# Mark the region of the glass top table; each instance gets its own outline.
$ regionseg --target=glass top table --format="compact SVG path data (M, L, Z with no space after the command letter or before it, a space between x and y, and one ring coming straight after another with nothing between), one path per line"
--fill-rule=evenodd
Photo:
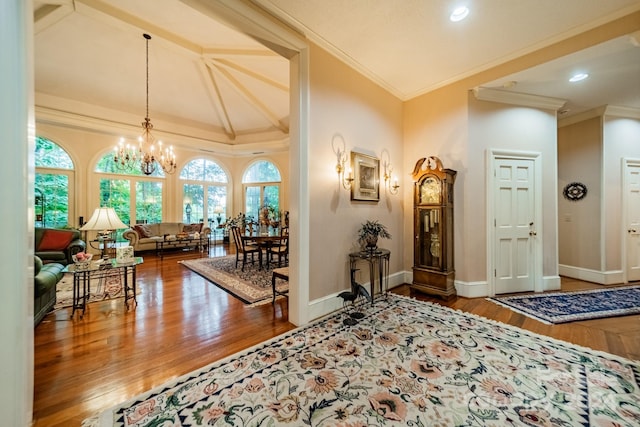
M123 283L124 301L125 305L129 310L129 300L132 300L137 306L136 294L137 290L136 277L136 267L144 262L142 257L135 257L128 261L123 262L113 259L102 260L91 262L86 265L76 264L69 264L63 270L64 273L73 273L73 298L71 318L73 317L77 309L82 311L81 318L83 317L89 297L90 291L91 280L101 280L116 275L123 276ZM132 279L129 284L129 275Z

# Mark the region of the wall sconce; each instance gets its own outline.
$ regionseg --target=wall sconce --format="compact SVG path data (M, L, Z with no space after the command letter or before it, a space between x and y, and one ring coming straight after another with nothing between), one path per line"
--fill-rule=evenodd
M385 184L385 188L390 194L395 195L398 193L399 185L397 176L393 176L393 185L391 182L391 175L393 171L393 168L390 162L389 155L386 150L381 154L386 154L387 159L383 161L384 172L383 176Z
M347 190L350 190L354 180L353 176L353 172L349 166L347 177L345 177L345 165L348 159L348 155L346 151L345 144L344 140L340 134L335 134L332 139L332 147L333 151L337 158L336 171L338 174L339 181L343 188ZM340 139L341 143L336 144L336 139Z

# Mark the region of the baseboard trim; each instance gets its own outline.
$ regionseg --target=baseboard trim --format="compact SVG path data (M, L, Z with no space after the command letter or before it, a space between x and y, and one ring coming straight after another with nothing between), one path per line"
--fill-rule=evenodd
M623 270L605 271L600 271L565 265L560 264L559 267L559 274L562 276L595 283L606 285L619 284L624 283L623 274Z
M343 308L342 300L337 296L341 291L330 295L311 301L308 307L310 315L309 319L316 319L339 310ZM454 284L458 296L468 298L480 298L489 296L489 287L488 282L484 281L464 282L466 281L455 280ZM403 284L410 284L413 280L413 275L412 271L402 271L389 275L389 289L392 289ZM560 276L547 276L543 278L543 291L557 290L561 290L560 281ZM365 288L370 289L370 282L362 283Z
M310 315L308 319L313 320L334 312L343 308L343 301L337 296L343 290L312 301L311 300L308 307ZM398 272L389 275L389 290L403 284L406 276L405 272ZM361 284L368 290L371 289L369 281Z

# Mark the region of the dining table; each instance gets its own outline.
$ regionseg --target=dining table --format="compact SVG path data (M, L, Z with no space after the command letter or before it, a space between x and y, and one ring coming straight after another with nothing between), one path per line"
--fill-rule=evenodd
M268 253L269 248L275 244L277 244L281 241L283 237L281 234L280 229L270 229L266 232L256 232L250 233L246 232L240 236L246 244L254 244L263 249ZM263 258L261 253L259 259L259 269L262 269L263 265L262 260ZM267 256L266 264L266 268L268 268L270 263L269 257Z

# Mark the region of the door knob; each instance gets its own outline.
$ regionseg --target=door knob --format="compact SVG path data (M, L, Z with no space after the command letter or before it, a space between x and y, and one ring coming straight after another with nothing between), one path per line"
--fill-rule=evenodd
M636 233L636 230L634 229L628 229L628 233Z
M529 234L531 236L535 236L538 234L534 231L530 231Z

